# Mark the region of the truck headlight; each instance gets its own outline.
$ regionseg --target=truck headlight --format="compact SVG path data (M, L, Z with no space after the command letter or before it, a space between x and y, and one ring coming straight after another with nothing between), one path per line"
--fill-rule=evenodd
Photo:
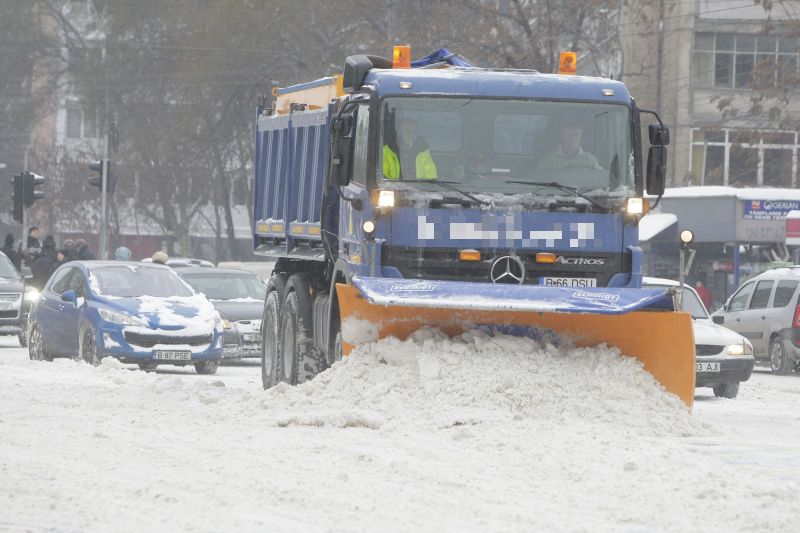
M227 330L231 329L232 327L232 325L230 321L225 319L222 319L222 324L224 329Z
M373 200L376 206L380 208L392 208L395 204L395 192L392 190L377 190L372 193L377 195L377 199L373 195Z
M626 199L625 209L628 214L633 215L643 215L646 213L649 206L647 200L642 198L636 197L632 197Z
M117 324L133 326L140 326L145 324L142 320L125 313L118 312L102 308L97 310L101 318L106 321Z
M753 351L752 347L748 344L743 342L743 343L729 345L726 349L726 354L728 355L737 356L752 355Z

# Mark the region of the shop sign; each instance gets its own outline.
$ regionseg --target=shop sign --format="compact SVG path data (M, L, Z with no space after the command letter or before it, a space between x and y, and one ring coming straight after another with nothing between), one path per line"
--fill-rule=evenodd
M747 220L766 220L777 221L785 218L789 211L796 210L800 210L800 200L745 200L743 203L743 218Z

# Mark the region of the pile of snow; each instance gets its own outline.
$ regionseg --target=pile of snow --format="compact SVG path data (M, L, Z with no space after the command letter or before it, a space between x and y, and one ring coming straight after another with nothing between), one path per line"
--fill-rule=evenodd
M620 355L617 349L608 347L578 348L568 344L558 345L474 329L452 339L435 329L422 329L405 341L389 338L357 347L345 363L336 365L310 382L294 388L282 385L270 391L266 406L289 411L278 420L280 424L388 427L426 426L440 428L527 419L533 420L545 431L549 426L569 424L577 429L601 424L632 435L689 435L704 430L691 419L688 408L661 387L636 359Z

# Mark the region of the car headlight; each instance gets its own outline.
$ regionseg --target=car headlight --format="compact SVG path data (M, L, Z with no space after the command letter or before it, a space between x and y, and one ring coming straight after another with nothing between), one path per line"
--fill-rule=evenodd
M106 321L117 324L135 326L144 325L143 321L125 313L117 312L102 308L97 310L101 318Z
M737 356L752 355L753 351L752 347L748 344L743 342L743 343L729 345L726 349L726 354L728 355Z
M34 287L30 286L26 286L24 293L24 300L30 302L34 302L39 299L40 295L40 291Z

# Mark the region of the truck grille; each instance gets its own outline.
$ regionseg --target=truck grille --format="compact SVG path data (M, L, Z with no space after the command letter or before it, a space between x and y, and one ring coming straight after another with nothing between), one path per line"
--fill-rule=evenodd
M398 269L405 278L439 280L491 282L489 276L492 264L496 258L512 254L511 250L482 250L483 261L459 261L458 256L458 249L427 248L423 249L386 246L382 247L381 266L392 266ZM580 257L590 257L604 260L604 265L583 265L539 264L535 262L536 251L515 253L523 262L526 268L526 284L538 284L540 276L567 277L588 277L597 279L597 287L607 286L611 276L618 272L630 272L630 254L595 253L585 254L571 252L557 253L571 258Z
M144 334L126 331L124 335L127 342L134 345L148 348L157 344L170 345L186 345L195 346L208 344L212 341L212 334L189 336L172 336Z
M720 345L696 345L696 356L711 356L720 354L726 346Z

